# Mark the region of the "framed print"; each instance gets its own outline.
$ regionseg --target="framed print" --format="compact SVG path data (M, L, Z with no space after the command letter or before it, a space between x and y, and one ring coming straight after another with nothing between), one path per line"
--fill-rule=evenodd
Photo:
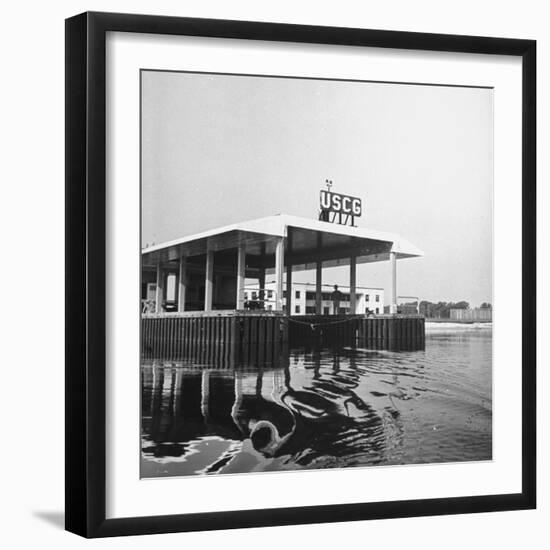
M90 537L359 520L535 508L536 499L535 284L535 107L536 44L528 40L87 12L66 20L66 529Z

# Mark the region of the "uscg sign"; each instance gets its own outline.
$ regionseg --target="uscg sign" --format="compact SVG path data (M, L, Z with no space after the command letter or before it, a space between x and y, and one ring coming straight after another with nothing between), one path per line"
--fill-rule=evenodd
M340 213L347 215L357 216L361 216L362 210L360 198L344 195L332 192L329 190L320 190L320 200L321 210Z
M360 198L345 195L333 192L329 190L320 190L320 212L319 219L323 221L334 222L342 224L349 224L353 226L355 217L361 216L362 212L362 204Z

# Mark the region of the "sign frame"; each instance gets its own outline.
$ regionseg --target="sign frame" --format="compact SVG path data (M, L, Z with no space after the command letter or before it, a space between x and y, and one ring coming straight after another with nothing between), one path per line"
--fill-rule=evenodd
M362 203L361 198L335 192L330 189L320 189L320 207L319 220L344 225L350 225L355 228L355 218L362 216ZM350 206L343 206L346 201ZM328 206L326 199L328 195Z

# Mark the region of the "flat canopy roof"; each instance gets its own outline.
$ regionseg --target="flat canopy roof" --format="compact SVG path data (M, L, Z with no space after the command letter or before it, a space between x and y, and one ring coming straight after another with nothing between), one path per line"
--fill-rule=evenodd
M235 264L235 250L240 246L245 245L247 257L247 267L269 268L274 266L275 243L281 237L285 237L285 265L292 265L294 270L313 268L317 261L324 261L326 267L346 264L351 256L356 256L358 264L388 260L390 252L395 252L398 259L422 256L422 251L398 235L364 228L341 225L288 215L281 214L217 228L142 249L143 266L154 266L177 261L181 256L198 257L205 255L208 250L212 250L216 255L216 262Z

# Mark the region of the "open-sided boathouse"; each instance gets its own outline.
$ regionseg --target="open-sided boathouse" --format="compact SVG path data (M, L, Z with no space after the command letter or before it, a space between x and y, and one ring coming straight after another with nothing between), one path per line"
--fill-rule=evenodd
M376 349L422 349L424 345L424 318L418 315L398 315L397 310L397 261L422 255L421 251L398 235L286 215L277 215L223 227L142 249L142 350L145 355L157 358L194 358L201 363L250 355L252 349L266 359L277 354L282 345L311 338ZM356 311L357 265L381 261L390 263L389 315L371 315ZM323 315L323 269L335 266L349 266L349 308L334 315ZM315 314L293 315L290 307L292 295L284 289L291 289L293 274L303 270L315 270ZM249 280L255 280L254 288L257 298L253 301L245 300ZM266 277L270 277L270 284L266 285Z

